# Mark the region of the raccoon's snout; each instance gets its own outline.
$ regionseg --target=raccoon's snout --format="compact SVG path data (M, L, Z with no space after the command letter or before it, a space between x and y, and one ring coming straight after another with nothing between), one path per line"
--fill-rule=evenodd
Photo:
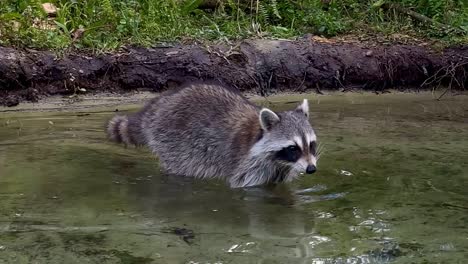
M306 173L309 174L314 174L312 173L316 172L316 166L312 165L308 165L306 169Z

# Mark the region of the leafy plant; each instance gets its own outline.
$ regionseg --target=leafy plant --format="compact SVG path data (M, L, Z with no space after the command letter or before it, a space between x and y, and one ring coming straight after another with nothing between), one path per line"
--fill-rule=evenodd
M231 40L254 37L290 38L309 33L327 36L334 36L345 33L375 33L386 35L403 32L425 38L433 38L453 43L466 41L468 33L468 3L464 0L282 0L222 0L216 10L202 10L198 8L205 0L82 0L49 0L59 8L56 17L49 18L40 5L47 0L2 0L0 7L0 44L5 45L63 50L71 47L78 48L87 48L97 52L113 50L125 44L150 45L163 41L175 41L183 39L212 40ZM416 20L407 15L382 8L387 3L396 3L410 10L428 17L434 21L448 25L450 29L441 29ZM76 32L83 33L77 36Z

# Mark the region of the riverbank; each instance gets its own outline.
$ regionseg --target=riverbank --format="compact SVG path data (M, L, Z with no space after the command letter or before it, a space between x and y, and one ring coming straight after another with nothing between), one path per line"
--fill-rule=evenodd
M112 93L121 94L138 91L148 91L159 92L170 89L184 82L199 80L214 80L224 83L244 92L252 92L263 96L287 92L315 92L320 93L325 90L340 91L362 90L376 92L383 92L390 89L401 90L441 90L443 86L456 90L464 90L468 83L468 46L460 46L438 50L422 45L383 45L370 42L334 41L308 35L295 41L283 40L245 40L232 45L223 44L213 45L192 44L186 45L161 46L152 48L128 48L115 53L96 55L77 52L59 57L50 51L27 50L0 47L0 105L13 106L26 101L34 102L42 98L55 95L76 96L87 94Z

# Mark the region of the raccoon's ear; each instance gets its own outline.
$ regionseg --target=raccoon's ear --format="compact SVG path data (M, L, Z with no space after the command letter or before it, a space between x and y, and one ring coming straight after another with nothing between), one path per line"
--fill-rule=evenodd
M295 110L299 112L304 113L308 118L309 114L309 107L308 100L306 99L304 99L302 103L298 106L297 107Z
M280 121L280 119L277 114L270 110L271 109L264 108L260 111L259 118L260 124L263 130L267 131L269 130L276 124Z

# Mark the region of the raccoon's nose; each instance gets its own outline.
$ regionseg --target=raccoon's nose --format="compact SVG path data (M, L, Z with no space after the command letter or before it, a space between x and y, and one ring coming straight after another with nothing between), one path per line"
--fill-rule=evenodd
M312 165L308 165L306 169L306 173L309 174L311 174L315 172L316 170L316 166Z

